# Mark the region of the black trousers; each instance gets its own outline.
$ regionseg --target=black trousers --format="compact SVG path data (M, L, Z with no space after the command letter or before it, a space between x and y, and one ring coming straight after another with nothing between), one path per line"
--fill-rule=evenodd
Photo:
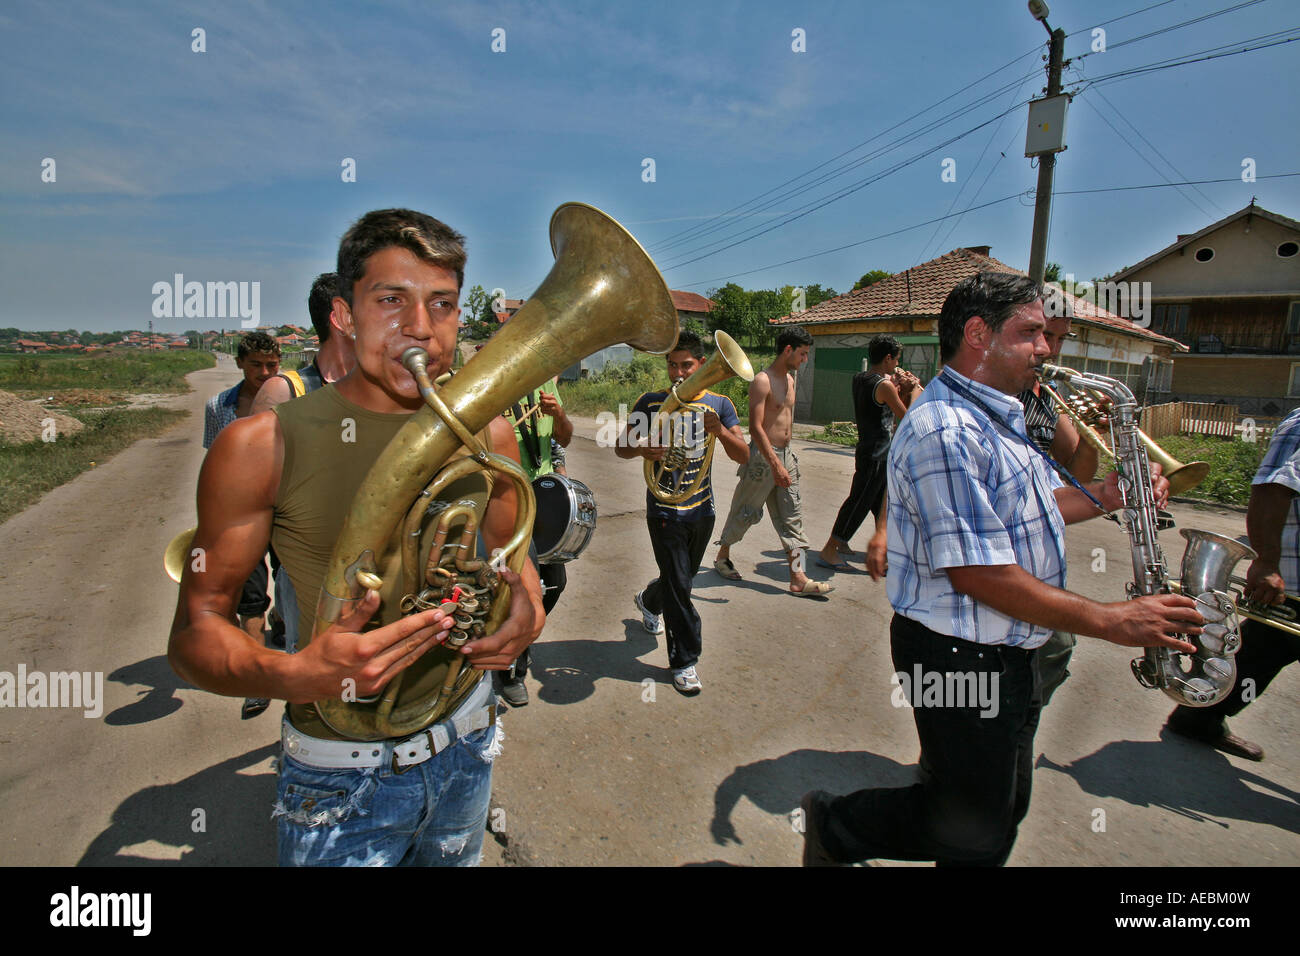
M1287 665L1300 660L1300 637L1263 623L1241 617L1241 647L1236 656L1238 673L1237 682L1230 694L1217 704L1200 708L1181 706L1176 708L1170 719L1181 728L1208 733L1222 733L1225 729L1224 721L1227 717L1236 715L1263 692L1275 676ZM1300 602L1288 599L1285 606L1300 613Z
M828 800L822 837L826 849L842 863L869 859L934 860L940 865L999 866L1006 861L1029 805L1032 777L1033 741L1041 708L1034 651L995 645L979 645L937 633L897 613L891 621L891 651L896 671L911 676L918 664L923 672L981 674L996 689L997 713L982 717L980 706L921 706L912 710L921 745L921 782L905 788L863 790Z
M859 447L855 452L855 471L849 494L839 510L832 532L834 539L846 544L859 529L869 512L879 518L887 484L887 457L876 458Z
M530 560L534 560L544 590L542 603L544 612L549 615L567 585L567 574L565 564L536 564L534 551L530 547ZM512 682L521 680L526 676L531 660L531 645L515 661L502 679Z
M647 514L647 525L659 574L646 588L643 600L647 609L664 617L670 667L677 669L695 665L702 651L701 620L691 601L693 578L705 553L715 522L715 515L709 515L693 521L678 521Z

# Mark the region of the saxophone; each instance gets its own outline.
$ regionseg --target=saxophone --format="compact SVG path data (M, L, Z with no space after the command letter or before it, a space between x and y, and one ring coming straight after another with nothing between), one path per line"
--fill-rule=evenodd
M1191 655L1163 647L1146 647L1143 656L1130 662L1135 677L1146 688L1158 688L1182 705L1201 708L1219 702L1231 692L1236 680L1235 655L1241 646L1235 603L1227 592L1227 577L1239 559L1254 556L1250 548L1231 542L1236 548L1187 548L1179 582L1169 580L1163 553L1157 541L1157 510L1151 485L1148 452L1137 424L1138 405L1132 392L1122 381L1045 363L1038 373L1043 384L1061 380L1076 388L1101 392L1113 402L1110 417L1113 452L1120 475L1118 485L1122 500L1122 524L1129 537L1135 578L1128 586L1128 598L1178 591L1194 598L1205 621L1200 635L1184 637L1198 649ZM1183 531L1189 542L1222 537L1208 532Z

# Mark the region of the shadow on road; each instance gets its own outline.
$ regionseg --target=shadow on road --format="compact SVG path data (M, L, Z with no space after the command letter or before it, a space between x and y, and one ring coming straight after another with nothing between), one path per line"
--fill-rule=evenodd
M1065 766L1055 763L1042 753L1034 766L1068 775L1089 795L1118 798L1132 805L1163 808L1197 821L1213 823L1228 829L1224 818L1271 825L1293 832L1300 832L1300 793L1238 766L1221 753L1162 731L1161 741L1115 741Z
M560 705L576 703L592 696L598 679L607 678L637 684L649 678L658 684L671 685L671 676L664 651L662 667L635 659L659 649L659 639L644 630L640 620L624 620L625 641L621 643L591 640L549 641L532 645L530 673L539 683L538 698L546 703Z
M722 781L715 794L715 808L710 827L715 843L721 845L744 844L731 821L731 814L741 798L746 798L766 813L788 815L797 807L803 794L811 789L822 789L839 795L870 787L904 787L916 783L917 765L904 765L869 752L833 752L801 749L779 757L759 761L738 767Z
M159 655L114 670L108 676L108 680L127 685L144 685L149 689L139 692L142 696L132 703L118 708L104 716L104 722L110 725L119 726L144 723L165 717L180 709L183 702L173 694L178 689L191 689L190 685L180 679L171 668L165 655Z
M266 761L278 753L279 741L225 761L175 783L144 788L126 799L115 809L111 825L92 841L77 865L84 866L274 866L276 862L276 829L270 817L276 793L276 778Z
M813 453L819 453L843 457L853 457L855 452L854 446L844 446L832 444L818 443L810 443L806 447L799 449L798 454Z

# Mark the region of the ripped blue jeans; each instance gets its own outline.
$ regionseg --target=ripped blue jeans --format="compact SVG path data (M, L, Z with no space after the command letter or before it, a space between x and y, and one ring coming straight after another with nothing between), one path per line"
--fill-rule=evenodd
M389 767L324 771L301 763L282 752L275 808L280 866L475 866L479 861L490 801L492 762L503 734L499 723L459 738L441 752L399 774Z

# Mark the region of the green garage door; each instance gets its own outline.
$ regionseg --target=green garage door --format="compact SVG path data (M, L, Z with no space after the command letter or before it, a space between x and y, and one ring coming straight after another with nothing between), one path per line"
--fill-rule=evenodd
M812 420L818 423L854 420L851 385L853 376L862 371L868 356L867 348L826 348L818 346L814 355L814 392L812 406ZM938 336L926 335L895 336L903 346L900 364L926 383L937 373L938 357Z

